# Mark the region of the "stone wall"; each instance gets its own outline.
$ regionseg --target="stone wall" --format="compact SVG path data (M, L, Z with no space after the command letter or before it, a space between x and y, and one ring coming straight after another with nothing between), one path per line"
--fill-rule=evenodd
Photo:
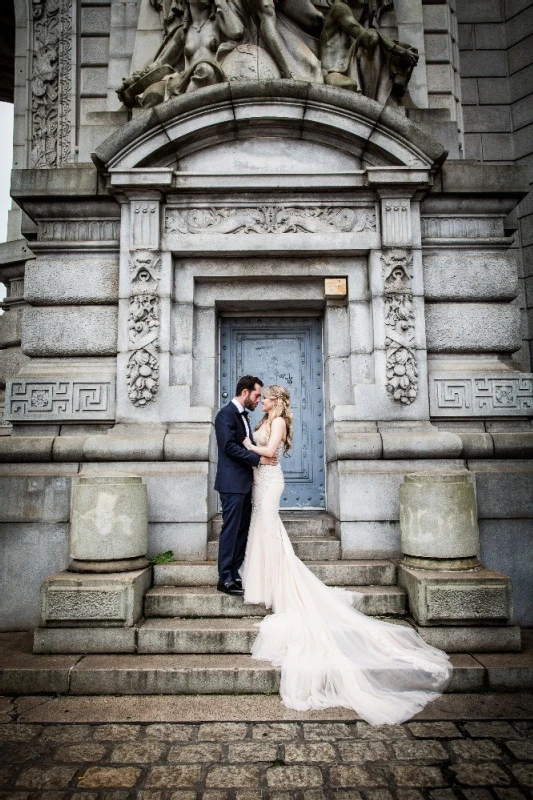
M484 1L458 0L457 8L459 31L462 95L464 109L465 157L491 163L519 163L531 166L533 151L533 73L532 57L533 29L533 8L527 0L490 0ZM518 226L516 247L521 248L522 260L520 267L520 291L516 302L522 310L524 347L520 357L525 370L529 368L533 329L533 201L531 193L517 208L516 217L508 220L509 229Z

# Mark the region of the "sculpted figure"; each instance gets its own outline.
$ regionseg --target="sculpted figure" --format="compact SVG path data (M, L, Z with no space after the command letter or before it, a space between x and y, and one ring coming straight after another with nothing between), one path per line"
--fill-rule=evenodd
M127 78L118 92L120 99L128 106L152 107L172 96L227 80L255 79L280 77L323 82L321 67L318 58L318 36L323 24L323 17L310 0L150 0L164 17L164 40L151 64Z
M123 86L118 91L119 97L127 105L155 106L166 98L226 80L220 63L224 55L235 47L242 38L245 30L235 0L172 0L167 11L158 1L157 9L166 12L164 19L165 37L153 62L144 71L135 73L123 82Z
M378 27L377 0L333 0L320 38L320 55L325 83L361 93L384 104L391 96L400 97L404 94L413 69L418 61L418 51L409 45L394 41L381 32Z

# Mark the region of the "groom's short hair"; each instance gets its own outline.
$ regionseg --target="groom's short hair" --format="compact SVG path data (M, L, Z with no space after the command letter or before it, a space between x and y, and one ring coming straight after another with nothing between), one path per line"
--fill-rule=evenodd
M258 377L254 376L247 375L242 377L241 377L237 383L235 395L237 397L239 397L245 389L250 392L254 390L257 384L261 387L265 386L262 381Z

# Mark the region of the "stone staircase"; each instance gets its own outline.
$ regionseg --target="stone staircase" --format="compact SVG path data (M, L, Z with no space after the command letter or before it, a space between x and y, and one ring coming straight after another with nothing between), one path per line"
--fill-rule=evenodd
M257 623L267 612L263 606L245 604L242 598L225 595L216 590L218 542L221 520L215 519L208 547L208 560L204 562L177 562L154 566L154 587L146 593L144 611L145 621L138 629L138 652L145 654L210 654L222 656L250 653L257 631ZM363 610L368 614L383 617L398 617L406 613L405 592L396 586L396 566L389 560L359 561L341 559L340 541L335 534L334 520L327 513L283 513L284 522L297 554L318 577L327 584L346 587L365 594Z
M262 606L244 604L243 600L216 591L217 574L216 559L220 521L215 519L208 547L208 560L199 562L186 561L157 565L153 569L153 586L144 596L144 616L133 628L77 629L46 628L35 631L36 652L32 655L29 635L14 634L14 650L0 657L0 693L11 694L55 693L77 695L210 695L214 698L234 694L268 695L279 691L279 670L268 663L251 660L249 654L257 633L257 624L268 611ZM364 612L403 625L410 624L406 617L406 594L397 585L397 566L392 560L342 560L333 519L326 514L283 513L285 524L297 553L325 584L348 587L364 594ZM475 648L451 655L454 671L450 692L510 691L533 686L533 657L528 653L477 654Z

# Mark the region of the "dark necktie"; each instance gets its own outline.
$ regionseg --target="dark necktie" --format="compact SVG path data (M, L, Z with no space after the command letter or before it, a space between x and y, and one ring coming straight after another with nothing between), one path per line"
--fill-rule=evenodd
M253 434L252 436L249 417L247 410L240 412L242 417L246 422L245 427L252 443L254 443Z

